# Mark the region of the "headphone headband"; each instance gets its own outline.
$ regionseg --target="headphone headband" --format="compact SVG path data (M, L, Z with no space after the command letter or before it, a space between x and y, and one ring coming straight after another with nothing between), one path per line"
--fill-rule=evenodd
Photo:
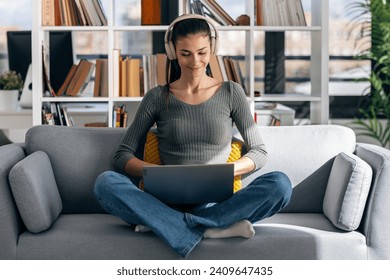
M175 19L169 26L165 32L164 41L167 56L170 60L174 60L177 59L175 51L175 48L172 42L171 37L172 31L176 23L184 20L191 19L198 19L206 21L209 25L210 26L211 38L211 54L215 54L217 53L218 45L218 33L216 28L213 23L203 16L198 14L183 14Z

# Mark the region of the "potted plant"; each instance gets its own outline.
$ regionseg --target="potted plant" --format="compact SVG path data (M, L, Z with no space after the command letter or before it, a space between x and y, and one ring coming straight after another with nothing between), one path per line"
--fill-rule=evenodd
M368 101L366 105L359 109L363 116L356 118L355 124L358 125L358 135L364 135L375 139L384 147L389 147L390 143L390 2L385 0L362 0L351 4L350 9L355 15L354 20L359 23L361 27L356 40L360 51L358 58L371 60L371 74L365 80L370 81L370 86L367 90Z
M23 87L23 81L20 74L19 74L14 71L6 71L0 74L0 111L9 111L16 110L18 106L18 102L19 94Z

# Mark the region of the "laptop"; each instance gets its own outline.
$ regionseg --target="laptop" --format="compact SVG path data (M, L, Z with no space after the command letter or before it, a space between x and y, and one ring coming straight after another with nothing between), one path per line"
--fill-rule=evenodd
M234 164L195 164L193 165L170 165L148 166L143 168L144 191L149 193L161 201L169 205L192 204L197 204L223 201L229 198L233 194L234 174Z

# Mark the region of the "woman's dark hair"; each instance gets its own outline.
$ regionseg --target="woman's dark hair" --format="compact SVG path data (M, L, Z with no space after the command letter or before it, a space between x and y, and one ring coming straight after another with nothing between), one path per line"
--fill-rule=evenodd
M211 36L212 36L209 24L205 20L194 18L189 18L191 19L186 19L178 22L174 25L171 31L171 35L170 37L173 44L175 46L178 39L189 35L198 34L203 34L209 37L211 43ZM180 67L176 59L171 61L167 59L166 79L168 85L181 77L181 72Z

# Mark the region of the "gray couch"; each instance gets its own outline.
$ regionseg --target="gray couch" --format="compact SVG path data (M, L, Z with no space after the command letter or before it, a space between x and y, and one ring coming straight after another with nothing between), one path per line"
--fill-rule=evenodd
M281 213L255 224L256 235L248 240L240 238L218 239L204 239L187 258L189 259L381 259L390 259L390 151L374 145L357 144L352 130L340 126L320 125L318 126L264 127L260 129L270 154L265 168L243 179L244 186L255 176L273 170L284 171L290 178L294 187L292 201ZM11 144L0 147L0 259L176 259L181 258L153 233L137 233L127 224L120 219L104 212L93 195L92 188L97 175L106 170L112 170L112 156L125 130L106 128L75 128L52 126L36 126L29 130L24 144ZM356 155L371 167L372 172L366 198L359 192L361 217L354 217L355 228L342 229L338 224L344 218L334 213L339 204L349 199L336 185L343 181L347 182L351 178L341 179L345 172L335 169L334 161L341 152ZM23 188L23 182L38 193L28 196L12 184ZM25 198L38 200L24 209L20 198ZM47 217L35 209L46 205L52 214ZM35 231L33 226L38 220L43 222ZM142 146L138 152L142 155ZM37 154L39 158L30 157Z

